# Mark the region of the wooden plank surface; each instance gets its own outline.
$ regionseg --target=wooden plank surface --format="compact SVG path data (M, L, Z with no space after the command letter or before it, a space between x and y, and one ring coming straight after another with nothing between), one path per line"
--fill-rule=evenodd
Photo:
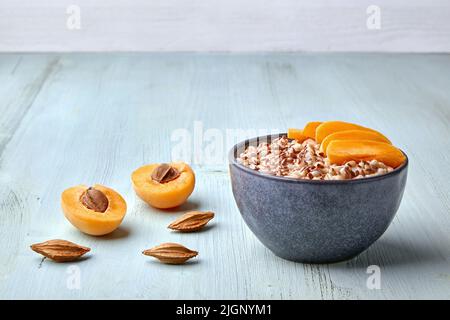
M338 299L361 298L450 298L450 171L446 169L450 148L450 55L304 54L264 55L150 54L1 54L0 59L0 201L0 240L2 247L0 270L0 298L71 298L75 299L94 298L177 298ZM298 126L315 119L342 119L367 125L383 132L409 155L411 163L407 187L402 204L391 226L379 241L354 260L332 265L305 265L281 260L260 244L243 222L232 197L225 156L231 142L224 137L234 129L267 132ZM130 183L130 172L144 163L168 161L179 142L175 137L186 131L193 140L186 160L192 163L197 176L196 189L186 206L168 213L149 208L135 196ZM79 232L68 223L61 213L59 199L62 189L78 184L102 183L119 191L128 200L128 213L120 229L107 237L90 237ZM62 238L92 247L92 254L78 263L58 264L42 259L28 248L29 244L54 238ZM140 255L144 249L165 241L180 242L201 252L197 261L181 267L164 265ZM180 234L167 231L166 225L185 211L193 208L213 210L217 217L206 231L193 234ZM219 162L202 162L191 155L208 149L208 141L195 142L200 126L205 136L217 133ZM369 290L366 285L369 265L379 265L381 272L381 289ZM74 273L80 275L80 288L71 285Z
M113 51L196 52L223 51L227 52L296 51L333 52L337 51L376 52L450 52L450 3L446 0L348 0L344 1L316 0L280 0L276 1L240 0L215 1L207 0L186 1L182 0L136 0L130 1L106 0L76 0L30 0L26 1L2 0L0 4L0 51L17 52L60 52L87 51L94 52ZM379 11L379 29L369 28L372 24ZM374 12L373 6L380 10Z

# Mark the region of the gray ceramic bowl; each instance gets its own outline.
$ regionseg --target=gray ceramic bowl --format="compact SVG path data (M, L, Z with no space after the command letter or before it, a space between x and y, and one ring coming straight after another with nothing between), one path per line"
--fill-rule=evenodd
M236 158L248 145L256 146L261 140L269 141L283 134L252 138L237 144L229 153L230 171L233 195L243 218L250 229L263 244L279 257L289 260L306 263L329 263L343 261L357 256L377 240L387 229L400 205L407 178L408 160L401 166L388 174L356 180L312 181L266 175L238 164Z

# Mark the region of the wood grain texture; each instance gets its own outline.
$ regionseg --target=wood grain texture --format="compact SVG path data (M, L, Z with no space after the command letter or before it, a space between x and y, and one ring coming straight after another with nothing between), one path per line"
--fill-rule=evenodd
M450 3L445 0L357 0L338 1L334 0L282 0L272 1L250 0L191 0L135 0L131 2L126 0L79 0L75 1L67 0L1 0L0 5L0 51L16 52L21 51L174 51L311 51L441 52L450 52ZM381 8L381 29L369 30L366 23L369 16L366 8L375 4ZM67 8L74 4L80 7L81 29L67 29Z
M0 298L64 298L79 299L102 298L218 299L253 298L257 299L450 298L450 170L442 170L442 164L449 163L450 136L450 55L306 54L265 55L138 54L1 54L0 59L0 115L0 240L2 247L0 270ZM178 210L163 212L148 207L134 195L130 181L130 173L144 163L168 161L177 142L173 140L173 133L183 128L192 133L201 123L203 132L212 128L223 134L229 129L262 131L283 130L289 126L302 126L306 121L340 119L360 123L383 132L410 156L410 172L403 202L391 226L379 241L354 260L333 265L303 265L278 259L258 241L244 224L232 197L225 157L231 142L222 143L223 161L219 163L196 162L193 153L206 148L206 143L199 149L192 148L186 159L192 163L197 176L196 190L188 203ZM91 237L80 233L65 220L60 208L59 197L64 188L81 183L88 184L100 183L113 187L125 197L128 203L128 213L120 229L107 237ZM28 245L54 238L66 239L92 248L86 259L72 264L59 264L43 259L29 249ZM181 267L164 265L142 255L140 251L163 242L179 242L201 253L193 262ZM169 231L167 225L186 211L193 209L215 211L216 217L203 232L191 234L182 234ZM381 269L381 290L368 290L366 268L377 264ZM72 273L79 271L81 289L73 289L70 283Z

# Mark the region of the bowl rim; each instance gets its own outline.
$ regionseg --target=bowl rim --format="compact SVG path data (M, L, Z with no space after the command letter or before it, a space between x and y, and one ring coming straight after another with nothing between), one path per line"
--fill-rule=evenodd
M247 167L237 162L237 159L234 155L236 150L237 150L243 145L248 144L251 142L257 141L262 138L271 139L287 136L287 133L278 133L274 134L263 135L243 140L244 141L239 142L232 147L228 154L229 166L233 165L238 169L258 177L271 180L302 184L314 184L329 185L363 183L381 180L399 174L408 168L409 163L409 159L406 153L400 149L401 152L405 155L406 159L404 163L390 172L385 174L364 178L358 179L336 180L318 180L300 179L287 177L268 175Z

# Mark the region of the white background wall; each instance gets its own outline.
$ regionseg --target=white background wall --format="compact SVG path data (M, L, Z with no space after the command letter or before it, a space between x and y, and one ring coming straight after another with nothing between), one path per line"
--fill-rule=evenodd
M359 51L418 52L450 52L450 0L444 0L293 0L0 0L0 51L237 51ZM366 26L367 15L366 10L369 5L378 5L381 9L381 30L368 30ZM65 10L73 3L81 8L81 30L69 30L66 26L68 15Z

